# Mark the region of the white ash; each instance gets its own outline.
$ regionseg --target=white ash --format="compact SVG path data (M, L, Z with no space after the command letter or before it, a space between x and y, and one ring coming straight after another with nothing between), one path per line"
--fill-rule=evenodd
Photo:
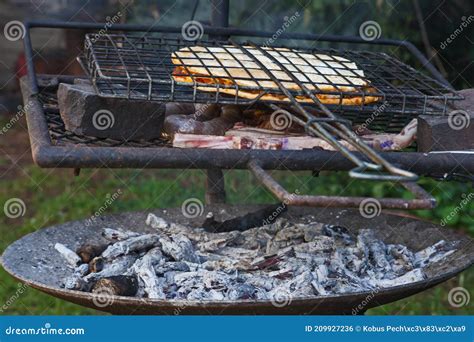
M102 234L102 235L106 240L114 242L119 241L125 240L129 238L134 237L141 235L140 233L133 232L129 231L125 231L117 229L108 228L104 228Z
M312 221L312 217L302 218L306 223L292 223L281 217L272 224L243 231L232 231L224 233L210 233L201 228L192 228L167 221L150 213L145 222L156 231L152 234L140 234L133 232L105 228L102 235L113 243L100 255L105 263L100 272L93 273L86 264L76 267L74 274L64 281L64 286L69 289L89 291L96 280L106 277L124 275L137 277L139 286L136 296L164 300L192 300L209 301L232 300L271 300L283 294L294 299L367 291L402 285L426 279L423 268L442 260L455 251L454 244L441 241L420 251L412 251L402 244L386 244L378 238L373 230L363 229L355 236L345 228ZM60 250L68 263L72 264L76 262L64 245Z
M69 264L70 266L75 267L81 262L81 258L73 251L68 248L64 245L60 243L56 243L54 247L64 258Z

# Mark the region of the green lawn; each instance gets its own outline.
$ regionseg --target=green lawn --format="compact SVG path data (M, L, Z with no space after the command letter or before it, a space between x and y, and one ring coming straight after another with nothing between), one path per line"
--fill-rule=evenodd
M22 218L12 219L2 215L0 233L0 253L9 244L23 235L43 227L71 220L86 218L94 213L110 195L120 189L122 194L106 211L111 213L124 211L145 210L150 208L180 206L185 199L192 197L204 198L204 185L205 175L202 171L152 170L143 171L125 170L82 170L80 176L74 178L71 170L49 170L30 165L25 167L23 172L2 181L0 192L0 204L13 197L21 198L26 204L26 213ZM309 172L288 173L276 172L275 176L291 191L297 190L303 193L343 193L347 195L369 195L377 197L384 194L403 195L403 193L387 184L363 182L353 182L343 173L313 177ZM4 310L4 314L99 314L99 312L81 307L49 296L33 289L27 289L18 295L19 284L0 269L0 303L13 302ZM460 276L442 285L423 293L392 304L369 310L369 314L470 314L474 312L472 303L459 309L449 306L446 295L450 289L456 286L470 287L474 281L474 272L472 268ZM274 200L270 194L258 184L247 171L229 171L226 175L226 184L230 203L266 203ZM424 186L433 192L440 201L440 206L434 211L419 211L418 214L438 222L460 202L462 193L467 192L465 184L424 181ZM456 227L446 229L463 229L466 233L474 235L473 204L464 207L458 216L449 222Z

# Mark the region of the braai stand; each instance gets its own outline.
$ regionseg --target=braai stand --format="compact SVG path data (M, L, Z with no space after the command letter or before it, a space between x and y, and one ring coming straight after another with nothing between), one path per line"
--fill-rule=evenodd
M472 265L474 261L474 245L470 238L428 223L384 212L371 219L362 217L357 209L335 209L335 207L357 207L367 198L357 197L306 196L290 193L274 180L266 170L349 171L354 178L396 181L415 195L415 200L379 198L380 207L412 209L434 207L434 199L415 183L418 175L474 173L474 154L465 150L428 153L412 152L375 152L359 141L346 125L348 119L335 114L329 107L322 105L304 85L295 81L303 94L312 100L321 117L312 116L307 107L300 106L293 93L283 87L277 89L289 99L299 115L293 117L308 133L329 141L336 151L309 150L295 151L176 149L160 139L145 141L125 141L75 134L66 130L58 109L57 90L60 83L74 83L75 77L37 75L34 69L30 30L34 28L101 30L105 24L36 21L27 23L24 41L29 76L21 81L33 158L37 165L48 168L190 168L207 170L206 212L212 211L218 220L221 211L237 218L260 206L226 206L223 169L249 169L277 198L291 207L282 215L290 220L309 214L315 215L320 221L345 226L354 231L370 226L386 241L403 244L417 251L441 239L460 242L458 249L445 261L426 271L428 277L424 281L383 289L374 293L345 294L299 300L278 308L268 301L211 302L151 300L146 298L119 297L109 306L98 306L92 293L66 290L60 286L62 279L73 271L52 254L51 240L76 248L87 239L97 237L101 228L110 224L126 229L132 226L140 233L150 228L145 225L146 213L128 213L105 216L93 224L77 221L39 230L17 241L7 248L2 258L3 267L17 279L47 293L86 306L114 313L157 314L216 314L354 314L354 307L365 301L366 305L355 313L363 313L366 309L394 301L424 290L450 278ZM401 47L407 49L432 74L433 80L385 54L369 52L347 52L361 64L379 60L383 73L374 79L377 95L392 101L390 120L384 121L387 131L397 129L407 121L424 114L446 115L455 107L454 102L462 98L414 46L406 41L383 39L367 42L358 37L325 36L301 33L282 33L280 39ZM161 36L149 36L138 39L132 49L151 49L164 61L169 59L170 51L199 43L204 48L234 46L249 54L249 49L257 49L264 54L268 52L251 42L239 44L228 37L271 38L274 33L228 28L229 1L212 1L212 26L204 26L204 33L210 37L209 41L187 42L179 38L182 28L115 24L103 38L114 45L106 52L120 54L129 40L123 33L150 32ZM137 83L149 91L144 93L130 91L130 83L137 81L127 76L117 81L126 92L117 93L101 72L101 55L97 53L97 45L104 42L100 40L86 45L84 58L97 93L110 92L106 96L130 99L137 94L151 101L233 104L250 105L241 98L201 92L166 82L167 77L151 80L148 84L139 79ZM179 208L152 211L170 221L185 224L190 223ZM375 109L362 106L347 114L351 120L365 120ZM336 138L352 141L357 151L353 152L340 148ZM407 86L401 90L389 84L391 78ZM282 104L278 101L268 103L269 109L278 110ZM125 57L119 70L127 72L128 62ZM162 74L173 65L163 62ZM380 170L381 174L368 173L369 170ZM146 65L142 65L141 70L153 70ZM337 55L345 52L333 49Z

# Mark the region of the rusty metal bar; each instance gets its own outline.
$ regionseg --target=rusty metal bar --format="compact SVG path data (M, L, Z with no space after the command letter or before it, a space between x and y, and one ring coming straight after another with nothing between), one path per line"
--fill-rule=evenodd
M248 166L258 180L266 187L281 201L288 205L303 206L326 207L359 207L363 201L369 199L368 197L327 196L317 195L316 196L292 194L285 189L268 173L261 167L257 161L251 160L248 164ZM418 198L410 200L399 198L386 198L376 199L380 204L381 208L394 209L432 209L436 204L436 200L433 198L420 187L414 183L401 183Z
M226 197L224 175L222 169L208 169L207 172L206 195L205 194L206 204L226 203Z

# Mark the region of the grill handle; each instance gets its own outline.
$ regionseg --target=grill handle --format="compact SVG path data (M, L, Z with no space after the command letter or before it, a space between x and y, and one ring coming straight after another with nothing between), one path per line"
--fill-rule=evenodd
M252 160L248 162L248 167L258 180L280 200L287 205L319 207L358 207L361 209L369 201L375 204L379 210L383 208L390 209L433 209L436 205L436 200L422 188L414 182L399 182L417 198L409 200L400 198L386 198L376 199L368 197L322 196L324 195L301 195L289 192L284 188L267 172L266 172L256 160Z

